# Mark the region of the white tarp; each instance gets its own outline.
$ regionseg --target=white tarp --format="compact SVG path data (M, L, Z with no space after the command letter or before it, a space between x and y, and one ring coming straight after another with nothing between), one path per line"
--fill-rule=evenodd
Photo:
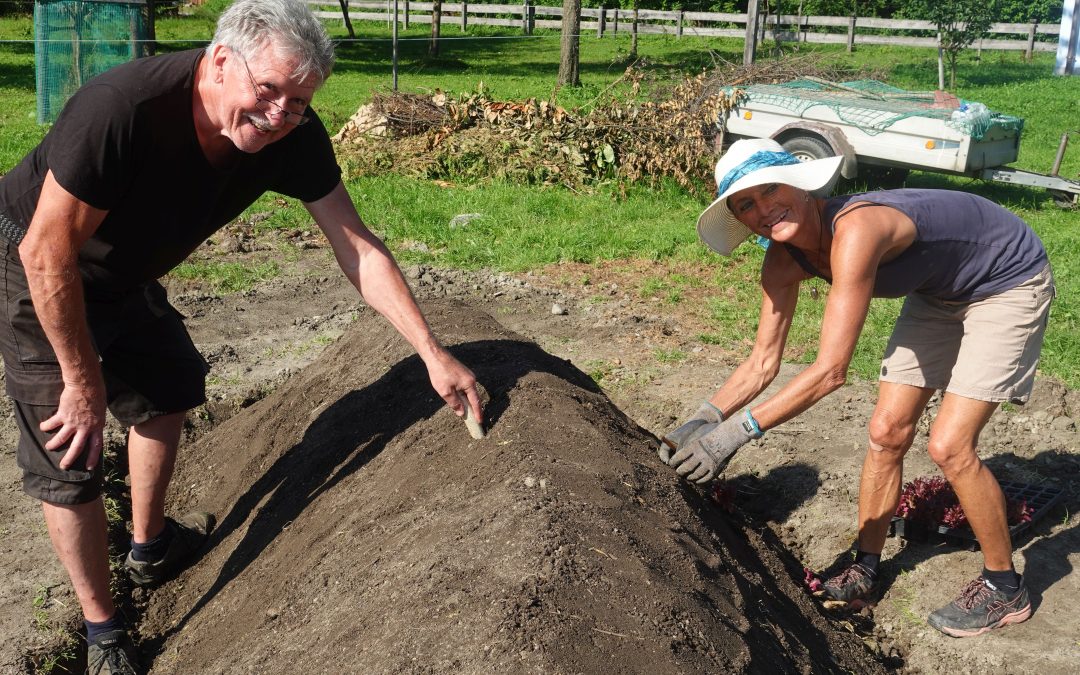
M1064 0L1061 24L1060 35L1054 74L1059 75L1080 75L1080 0Z

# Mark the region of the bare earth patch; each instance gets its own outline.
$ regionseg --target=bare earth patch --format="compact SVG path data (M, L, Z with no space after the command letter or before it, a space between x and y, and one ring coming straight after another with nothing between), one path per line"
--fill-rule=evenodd
M1016 561L1033 592L1037 610L1027 623L974 640L952 640L925 626L925 615L946 602L980 569L980 555L953 547L888 542L882 598L866 615L829 616L801 588L801 567L826 568L854 539L858 477L875 386L856 381L740 452L726 473L737 488L734 513L726 513L695 488L684 485L653 455L653 437L693 410L737 363L729 348L700 342L703 325L691 302L652 300L641 284L673 271L660 264L560 266L538 274L517 276L412 267L406 273L448 343L477 372L487 391L490 434L478 442L435 400L417 360L381 319L365 310L324 249L299 236L283 276L242 294L221 295L175 283L169 293L213 367L209 403L193 415L171 495L173 508L211 508L222 523L203 561L159 590L130 594L145 657L156 672L261 672L297 663L303 672L921 672L1073 672L1080 655L1077 614L1080 541L1075 520L1080 482L1080 395L1042 378L1028 407L996 413L983 439L983 456L999 478L1062 488L1066 498L1017 543ZM57 646L51 626L68 624L78 608L48 543L38 507L21 493L13 455L14 423L7 423L0 441L0 566L8 582L0 586L0 673L22 673ZM907 461L906 478L935 473L921 434ZM230 254L240 261L270 254L240 250Z

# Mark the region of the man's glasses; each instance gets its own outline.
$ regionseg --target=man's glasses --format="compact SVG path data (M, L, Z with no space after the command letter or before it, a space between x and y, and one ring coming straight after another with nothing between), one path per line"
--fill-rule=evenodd
M308 123L311 119L299 112L294 112L286 110L275 102L261 97L260 94L260 87L255 81L245 60L241 57L240 59L244 66L252 86L256 101L256 108L263 112L276 115L282 115L285 123L297 126L301 126Z

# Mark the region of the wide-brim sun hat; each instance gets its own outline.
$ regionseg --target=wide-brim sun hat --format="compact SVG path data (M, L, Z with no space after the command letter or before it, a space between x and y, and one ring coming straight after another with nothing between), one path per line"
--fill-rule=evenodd
M701 214L697 222L697 232L702 241L714 251L727 256L753 233L734 216L727 203L728 197L742 190L764 184L777 183L793 186L819 197L827 196L832 190L839 176L843 157L839 156L801 162L773 139L745 139L734 142L716 164L715 173L718 197Z

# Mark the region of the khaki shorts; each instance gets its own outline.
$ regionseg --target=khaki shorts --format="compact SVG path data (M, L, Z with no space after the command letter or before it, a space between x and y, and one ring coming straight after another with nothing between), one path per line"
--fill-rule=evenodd
M917 294L907 297L887 347L881 369L880 381L941 390L968 398L991 402L1026 403L1032 390L1050 307L1055 291L1051 269L1048 263L1038 274L1014 288L981 300L965 303L945 302Z

